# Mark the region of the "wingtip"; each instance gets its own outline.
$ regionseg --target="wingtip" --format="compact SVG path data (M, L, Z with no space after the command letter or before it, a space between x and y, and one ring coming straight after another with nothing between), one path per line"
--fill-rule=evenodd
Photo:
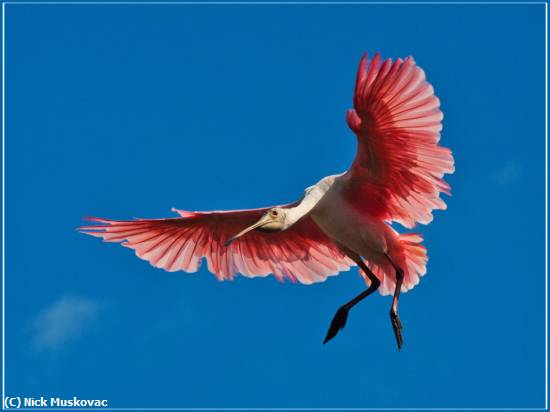
M103 238L103 237L106 233L102 231L94 231L82 230L78 232L80 233L96 237Z
M382 55L378 50L373 56L372 61L375 62L379 63L379 62L383 61L383 59Z
M96 222L101 223L108 223L111 221L108 219L91 216L84 216L82 219L86 221Z
M409 61L413 64L415 64L415 61L413 56L412 55L408 55L405 59L405 61Z
M180 217L186 218L193 217L197 212L186 211L184 210L178 209L173 207L172 209L171 207L171 211L180 215Z
M86 234L86 235L97 236L98 233L102 233L106 230L104 229L109 226L110 222L108 219L100 218L92 216L84 216L81 220L98 223L104 224L95 226L93 225L82 226L75 228L75 232Z

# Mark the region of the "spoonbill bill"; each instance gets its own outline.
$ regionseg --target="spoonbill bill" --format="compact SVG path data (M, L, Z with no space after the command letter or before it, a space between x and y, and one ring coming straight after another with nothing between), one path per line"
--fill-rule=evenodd
M329 341L345 326L350 309L377 290L383 295L394 295L389 313L399 351L403 345L402 326L398 313L399 294L412 289L426 272L427 253L419 234L399 234L390 224L395 221L407 228L431 222L433 209L445 209L446 205L440 197L441 192L450 195L450 187L443 179L444 174L454 172L454 160L450 150L439 145L442 116L439 100L412 57L382 60L378 52L371 60L365 53L360 62L356 78L352 109L346 113L346 122L357 138L357 152L351 167L346 172L325 177L306 189L300 199L290 204L249 210L194 212L172 209L179 217L159 219L116 220L88 217L94 224L78 228L82 232L133 249L137 256L166 271L197 272L204 257L209 270L220 280L232 279L237 273L250 277L273 275L278 279L309 284L322 281L357 264L368 288L340 307L333 318L324 341Z

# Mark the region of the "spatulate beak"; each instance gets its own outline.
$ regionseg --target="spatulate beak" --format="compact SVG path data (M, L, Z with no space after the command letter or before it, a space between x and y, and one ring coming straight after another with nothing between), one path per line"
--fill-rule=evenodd
M273 222L273 219L268 216L270 215L265 215L258 221L252 225L244 229L235 235L230 238L225 242L224 246L228 246L235 240L241 237L249 232L265 225Z

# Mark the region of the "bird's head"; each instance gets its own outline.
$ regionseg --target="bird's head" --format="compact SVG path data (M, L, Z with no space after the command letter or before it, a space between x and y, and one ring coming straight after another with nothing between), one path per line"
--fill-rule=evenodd
M225 246L227 246L235 240L241 237L251 231L256 230L266 232L275 232L285 230L287 226L286 223L286 216L287 214L285 208L275 207L268 210L258 221L230 238L226 241Z

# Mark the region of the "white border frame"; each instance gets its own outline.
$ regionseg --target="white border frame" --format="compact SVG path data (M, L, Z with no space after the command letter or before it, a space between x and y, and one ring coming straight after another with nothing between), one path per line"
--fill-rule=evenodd
M374 410L393 411L409 411L416 410L437 411L441 410L450 411L485 411L548 410L548 3L544 1L528 1L524 2L516 1L478 1L386 1L260 1L160 1L156 2L146 1L141 2L137 1L84 1L80 2L70 1L65 2L61 1L2 1L2 8L2 218L2 251L2 389L2 410L6 410L5 405L5 258L5 23L6 5L146 5L282 5L286 6L301 5L541 5L545 4L545 404L543 408L408 408L261 408L108 408L89 408L116 411L135 410L144 411L151 410L174 411L190 411L194 410L205 411L366 411ZM70 410L85 410L81 408L17 408L23 410L34 410L38 409L51 411Z

